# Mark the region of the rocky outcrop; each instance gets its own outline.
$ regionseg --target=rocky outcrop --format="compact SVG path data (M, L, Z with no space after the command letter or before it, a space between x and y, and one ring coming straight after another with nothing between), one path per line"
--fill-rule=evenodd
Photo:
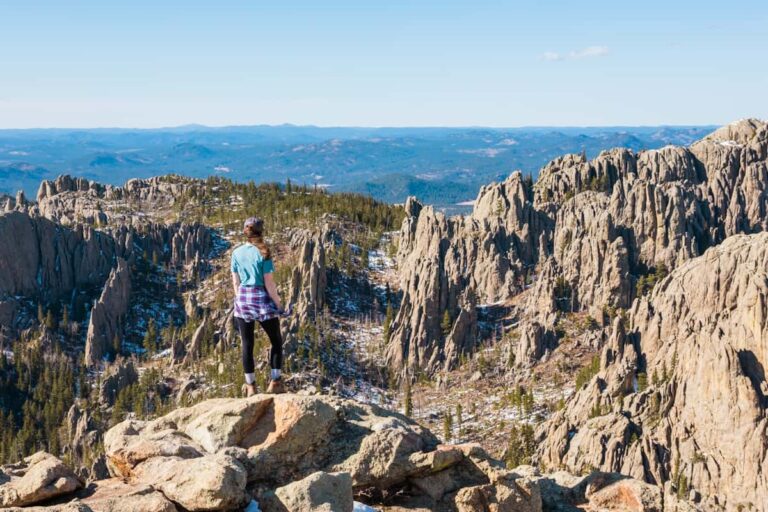
M634 297L632 286L637 277L660 265L671 269L735 234L763 231L767 228L765 213L768 208L765 181L768 176L768 124L754 120L745 120L725 127L687 148L669 146L661 149L636 153L626 150L605 151L592 161L572 155L557 159L542 170L535 187L536 208L555 212L554 258L573 287L573 307L578 310L589 308L594 317L601 306L628 307ZM550 283L549 290L554 289L556 283Z
M430 207L424 207L411 197L406 204L406 212L410 214L403 222L400 234L398 256L403 300L396 317L387 353L388 361L397 368L419 367L432 371L452 366L469 347L465 334L475 331L473 326L461 327L461 340L452 339L446 342L447 335L442 326L446 310L453 326L458 319L464 324L476 314L467 310L467 305L479 301L493 302L506 299L520 292L523 285L521 280L524 270L536 262L540 254L539 235L550 229L548 219L533 208L530 186L518 171L503 183L482 188L472 216L449 218Z
M186 266L195 271L203 271L206 267L206 261L214 249L214 240L215 236L210 228L200 223L166 223L146 222L141 224L129 225L123 225L107 231L116 239L121 250L121 255L131 261L137 257L145 257L151 261L177 268Z
M125 358L119 358L113 363L106 367L101 379L101 384L98 392L99 403L109 406L113 405L117 397L121 390L137 382L139 378L139 374L133 360Z
M212 323L208 315L205 315L200 324L196 329L193 334L188 345L185 350L184 364L188 364L195 360L199 359L202 355L202 349L207 338L209 337L212 330Z
M544 356L547 351L555 350L557 343L556 334L548 330L541 323L525 321L520 327L520 337L514 348L514 360L516 365L521 366L529 366Z
M326 263L326 252L328 247L332 247L334 243L334 233L327 229L315 233L297 230L289 234L289 244L296 257L286 295L284 297L284 306L290 308L293 313L284 324L284 332L286 348L289 352L295 351L299 341L299 333L302 328L302 324L311 323L320 315L327 306L326 297L326 289L328 285L328 271ZM232 326L229 321L226 326Z
M41 502L54 497L71 493L84 485L76 475L57 458L43 452L39 452L24 459L20 464L3 466L0 473L7 476L8 480L0 479L0 507L21 507Z
M376 407L330 397L287 395L257 395L247 399L218 399L205 401L193 407L180 409L154 421L127 420L110 430L105 437L105 447L111 473L137 486L153 486L171 500L189 510L222 510L248 501L249 493L265 504L265 510L317 510L313 508L292 508L296 503L339 503L343 510L350 509L353 493L363 500L403 487L438 507L454 508L457 492L468 486L485 486L489 489L503 479L521 510L539 510L537 489L516 486L511 475L476 446L440 448L434 436L403 416ZM275 508L266 508L270 502Z
M589 467L618 472L661 485L668 480L705 496L704 509L762 506L768 491L761 469L767 464L768 442L765 437L768 385L763 369L766 364L764 346L768 330L768 232L754 235L736 235L698 257L683 264L655 287L651 295L634 302L626 326L617 318L611 337L602 352L600 373L581 389L538 430L540 462L546 466L579 471Z
M0 297L19 295L33 297L44 297L48 300L55 300L71 293L73 289L102 284L114 265L116 250L114 242L111 237L102 234L86 226L78 226L72 229L60 226L49 220L19 212L0 213L0 238L14 242L0 245L0 260L4 263L0 268Z
M130 219L122 213L126 204L147 211L152 211L157 208L167 208L173 206L184 193L194 188L202 188L203 182L177 176L163 176L146 179L130 179L122 188L102 184L81 178L62 175L53 180L46 180L41 183L37 195L37 208L41 215L65 225L69 225L84 222L90 224L98 223L102 225L115 221L122 223ZM113 209L108 207L110 203L124 208Z
M124 259L118 258L117 267L111 272L100 297L91 310L85 349L85 365L92 366L100 364L116 337L120 338L123 334L123 320L129 309L129 300L131 289L130 268Z
M298 243L298 258L291 279L287 304L291 306L295 314L294 318L298 318L311 321L325 306L326 301L325 297L327 281L324 236L320 234L303 236Z
M67 450L73 455L76 460L84 460L97 452L97 445L101 438L101 433L98 429L96 424L88 410L75 403L70 408L67 414L65 424L67 428L67 437L69 440ZM93 477L98 475L86 475Z
M503 182L482 188L471 216L449 218L410 199L405 206L407 216L400 231L399 261L403 301L394 323L388 354L389 363L399 368L416 367L432 371L449 365L457 355L455 349L447 359L446 340L441 324L445 312L457 319L459 297L469 289L481 302L507 301L525 289L525 279L537 268L533 286L524 303L524 316L551 328L561 312L586 311L596 319L604 319L604 312L629 307L636 296L636 281L661 269L672 269L735 234L760 232L768 228L768 155L768 124L747 119L721 129L687 148L671 147L637 153L622 149L605 151L591 161L583 155L565 155L544 167L533 187L517 172Z
M104 444L112 478L97 481L72 495L80 500L40 509L52 512L74 510L103 512L240 510L254 499L264 512L309 511L352 511L362 507L352 499L372 505L371 510L438 510L468 512L571 510L577 506L587 510L660 511L661 489L615 473L595 473L579 478L563 472L543 475L528 465L510 470L488 456L478 444L439 445L436 438L408 418L373 406L331 397L288 395L258 395L244 399L212 399L150 421L126 420L105 433ZM677 503L675 510L684 510L685 501L665 496L665 502ZM59 504L69 498L62 495Z

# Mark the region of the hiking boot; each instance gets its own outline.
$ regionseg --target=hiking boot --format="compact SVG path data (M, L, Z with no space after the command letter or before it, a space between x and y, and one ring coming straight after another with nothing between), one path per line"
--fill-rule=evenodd
M256 389L255 384L247 384L247 383L242 386L241 390L242 394L248 397L252 396L256 393Z
M275 379L270 381L270 383L266 392L269 394L280 394L285 393L285 388L282 379Z

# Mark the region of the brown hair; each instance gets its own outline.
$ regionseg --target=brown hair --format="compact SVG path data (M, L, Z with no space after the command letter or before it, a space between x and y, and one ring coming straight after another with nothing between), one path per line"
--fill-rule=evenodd
M248 241L257 247L265 260L271 259L271 250L264 240L263 235L263 227L252 224L244 227L244 235L247 237Z

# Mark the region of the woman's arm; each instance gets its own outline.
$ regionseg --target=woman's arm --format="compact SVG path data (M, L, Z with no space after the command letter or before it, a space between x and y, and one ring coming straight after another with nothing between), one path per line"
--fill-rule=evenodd
M279 310L282 310L281 302L274 279L272 273L267 273L263 276L265 287L269 295Z
M232 282L234 290L235 297L237 297L238 292L241 281L240 280L239 274L236 272L232 272Z

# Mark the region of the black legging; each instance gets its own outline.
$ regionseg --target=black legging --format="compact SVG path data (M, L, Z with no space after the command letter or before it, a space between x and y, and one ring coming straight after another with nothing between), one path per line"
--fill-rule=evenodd
M255 369L253 353L255 321L247 322L241 318L235 317L235 322L240 334L242 341L242 362L245 374L254 373ZM261 326L269 338L271 343L270 356L270 364L272 369L282 369L283 357L282 339L280 329L280 323L278 318L273 318L259 322Z

